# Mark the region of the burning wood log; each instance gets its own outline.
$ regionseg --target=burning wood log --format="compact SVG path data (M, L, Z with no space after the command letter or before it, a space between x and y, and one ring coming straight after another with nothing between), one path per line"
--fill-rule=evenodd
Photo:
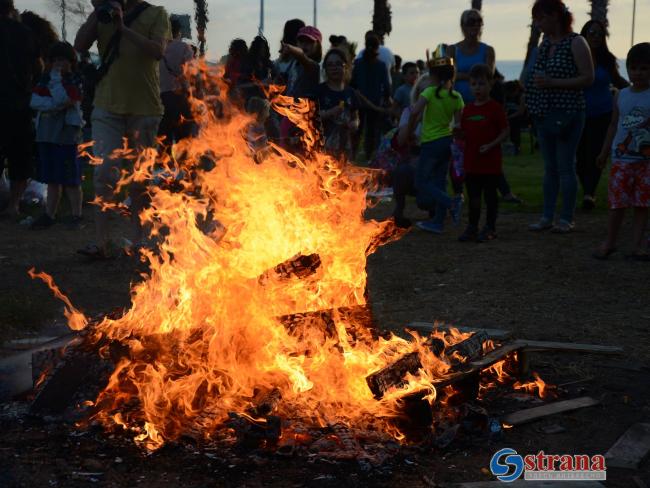
M270 414L276 409L282 398L281 390L276 387L270 390L260 390L255 397L253 401L255 406L250 409L251 415L262 417Z
M263 284L268 280L272 278L287 280L294 278L303 279L316 273L321 264L321 260L319 254L315 254L305 255L299 254L277 265L271 269L263 273L258 279L259 284Z
M392 387L399 387L405 384L404 378L407 373L416 374L418 370L422 368L422 366L418 352L413 352L402 357L392 364L366 377L366 381L369 387L376 399L382 398L385 392Z
M446 354L449 358L458 362L468 362L480 357L483 355L483 345L488 339L487 333L483 330L479 330L468 338L450 347L446 352Z
M323 340L336 337L336 320L340 320L350 325L345 329L352 341L370 341L377 338L378 334L369 304L356 306L310 312L298 313L279 317L279 321L283 324L292 335L302 338L307 331L319 330L323 332Z
M112 367L110 362L103 360L94 352L83 351L71 348L56 365L36 395L29 410L33 413L48 412L57 414L62 413L73 403L74 397L82 386L88 384L95 388L107 383Z
M274 416L269 416L263 419L255 420L247 416L231 412L229 415L230 419L226 424L235 431L238 441L239 447L246 448L271 448L276 446L281 435L281 418Z

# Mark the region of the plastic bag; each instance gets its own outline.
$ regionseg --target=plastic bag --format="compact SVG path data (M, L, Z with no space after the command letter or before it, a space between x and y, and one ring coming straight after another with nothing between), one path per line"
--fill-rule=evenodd
M35 205L44 205L46 201L47 195L47 184L39 182L33 179L30 179L27 186L25 191L22 196L21 200L25 203Z

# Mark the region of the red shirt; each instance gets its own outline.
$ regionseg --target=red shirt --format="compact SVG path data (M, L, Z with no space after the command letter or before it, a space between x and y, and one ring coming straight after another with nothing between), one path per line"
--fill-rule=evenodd
M464 168L465 174L500 174L502 170L502 156L501 145L498 144L484 154L480 154L480 147L495 140L502 131L508 127L507 117L503 106L494 100L490 100L481 106L473 102L465 106L462 113L461 126L465 139Z

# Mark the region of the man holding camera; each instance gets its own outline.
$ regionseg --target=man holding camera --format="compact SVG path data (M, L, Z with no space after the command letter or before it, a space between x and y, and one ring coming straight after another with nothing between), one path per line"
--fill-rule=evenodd
M170 37L169 18L164 8L150 5L142 0L93 0L94 10L78 31L75 41L77 51L87 51L96 40L102 62L98 71L92 118L92 127L95 155L103 160L94 170L94 185L96 196L107 202L114 200L114 188L125 160L110 155L123 146L123 138L127 139L128 146L137 150L155 146L158 127L163 113L163 106L160 99L159 62L164 53L166 42ZM78 252L93 258L102 259L113 257L116 251L110 240L107 213L98 207L95 218L97 244L90 244ZM134 245L139 245L143 238L139 215L146 202L146 190L142 185L132 184L130 190Z

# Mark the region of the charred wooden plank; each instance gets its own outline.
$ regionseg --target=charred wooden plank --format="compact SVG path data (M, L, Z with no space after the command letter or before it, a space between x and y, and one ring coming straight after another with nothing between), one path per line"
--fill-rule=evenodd
M373 373L366 377L366 381L374 396L378 399L382 397L386 391L392 387L399 387L405 384L404 378L407 373L416 374L418 370L422 368L422 366L418 352L412 352L402 357L392 364L385 367L378 371Z
M586 344L557 342L539 341L521 339L516 342L518 342L524 345L524 349L532 351L556 351L579 352L587 353L608 354L616 355L617 354L621 354L624 352L623 347Z
M408 232L408 229L401 228L396 226L393 221L387 221L380 223L382 227L377 234L374 235L365 252L367 256L372 254L380 247L396 240Z
M83 384L90 380L95 364L102 361L97 354L76 352L65 356L55 368L36 395L30 409L32 413L48 412L53 413L62 413L71 403L75 394Z
M612 467L628 469L637 469L642 461L650 451L650 423L638 423L629 428L608 451L605 455L608 468Z
M346 329L352 340L372 340L377 338L378 334L373 318L371 309L368 304L324 310L297 313L278 317L279 322L284 325L291 334L297 337L303 337L308 330L321 330L326 338L336 338L336 321L342 321L349 325Z
M581 397L574 399L550 403L542 406L521 410L507 415L502 419L504 423L512 425L518 425L539 419L548 416L559 413L578 409L596 405L600 403L599 401L590 397Z
M299 279L303 279L316 273L321 264L321 260L319 254L315 254L305 255L299 254L279 264L262 274L257 280L262 284L268 280L273 278L283 280L288 280L294 278Z
M281 425L281 418L274 416L269 416L263 419L253 419L247 416L230 412L226 425L234 430L238 441L238 446L246 449L261 448L271 448L277 445L282 432Z
M269 390L261 390L258 392L253 400L254 406L250 409L250 413L255 416L267 416L273 412L276 409L282 398L281 390L276 387Z
M434 330L449 331L452 327L463 333L475 333L479 331L483 331L487 334L488 338L493 340L502 341L512 338L512 332L507 330L487 328L479 328L463 326L454 326L446 324L436 323L435 324L426 322L412 322L407 325L406 329L411 329L426 334L431 334Z
M459 360L463 362L470 361L480 357L483 353L483 345L488 339L487 333L481 329L468 338L449 347L444 353L450 358Z

